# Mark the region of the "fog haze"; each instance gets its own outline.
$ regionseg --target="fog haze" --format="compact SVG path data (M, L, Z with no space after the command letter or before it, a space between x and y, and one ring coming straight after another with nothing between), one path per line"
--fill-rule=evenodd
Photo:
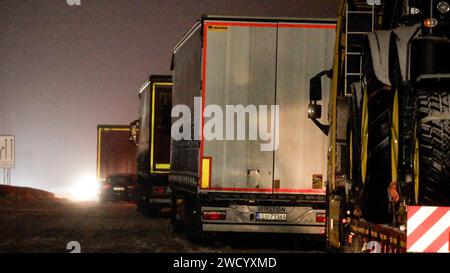
M178 40L202 14L245 16L318 17L336 18L338 0L309 1L303 0L230 0L225 1L209 0L81 0L81 6L68 6L65 0L1 0L0 8L0 134L12 134L16 136L16 167L12 172L12 181L14 185L34 187L52 191L63 196L69 195L71 187L81 180L93 180L96 168L96 125L101 124L127 124L137 118L138 104L137 91L148 75L170 73L171 50Z

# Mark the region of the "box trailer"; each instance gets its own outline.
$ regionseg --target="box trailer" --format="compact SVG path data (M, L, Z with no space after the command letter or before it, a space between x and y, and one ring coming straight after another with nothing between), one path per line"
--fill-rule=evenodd
M135 145L129 141L130 131L130 127L126 125L98 125L97 130L97 181L102 185L100 195L102 198L104 187L110 182L107 183L108 178L120 176L126 176L133 177L136 172L136 158L137 150Z
M132 132L138 136L131 135L131 139L136 140L138 152L137 165L137 177L138 181L136 191L137 210L148 216L157 216L161 208L170 206L170 190L168 187L168 176L170 169L170 135L171 119L170 114L172 105L171 100L172 80L171 76L157 75L151 75L139 90L139 120L132 125L132 127L140 126Z
M316 20L203 16L186 34L174 48L172 64L174 86L172 100L174 109L179 105L189 107L193 124L190 129L191 139L172 139L171 150L171 173L168 180L172 190L172 223L175 228L186 228L193 239L203 231L212 232L259 232L323 234L325 221L325 195L323 179L326 175L327 137L304 117L309 101L308 90L309 80L316 72L330 67L333 59L333 44L335 36L335 22L331 20ZM218 136L207 139L205 128L213 117L204 111L210 107L222 109L225 113L214 116L217 121L227 124L230 109L257 109L257 118L247 111L241 123L247 130L244 139L236 135L239 123L237 111L231 119L237 121L223 129L223 139ZM261 136L261 129L264 125L261 117L266 117L268 121L265 125L272 129L271 141ZM257 138L251 138L250 130L256 124L260 131ZM173 111L172 126L180 121ZM267 109L276 110L267 114Z

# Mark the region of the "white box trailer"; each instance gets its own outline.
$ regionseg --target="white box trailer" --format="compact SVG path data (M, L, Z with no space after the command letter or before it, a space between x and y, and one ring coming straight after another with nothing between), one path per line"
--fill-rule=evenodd
M181 226L199 231L244 232L269 232L323 234L325 215L325 186L323 180L326 176L328 139L306 116L309 102L309 80L318 71L322 71L331 67L335 32L335 22L331 20L317 20L258 18L235 18L204 16L188 32L175 47L172 60L173 80L173 105L187 105L191 110L192 119L199 119L201 136L199 140L192 139L172 140L171 149L171 172L169 179L173 195L173 209L172 222L176 227ZM223 127L223 140L218 139L206 140L204 128L213 116L204 112L211 104L223 108L223 115L218 117L226 125L227 108L241 104L244 108L253 104L258 111L258 119L251 119L247 112L245 140L236 140L237 124L236 118L232 128ZM256 124L257 129L263 125L260 118L266 114L273 133L271 142L263 138L250 139L249 129ZM269 110L276 104L279 110L279 123ZM272 150L262 151L261 144L275 143ZM261 105L269 108L268 114L261 113ZM327 98L323 98L325 108L322 112L327 113ZM196 129L192 124L191 135L195 137ZM235 130L228 135L236 138L226 138L230 129ZM319 121L328 122L326 116ZM178 120L172 117L173 125Z

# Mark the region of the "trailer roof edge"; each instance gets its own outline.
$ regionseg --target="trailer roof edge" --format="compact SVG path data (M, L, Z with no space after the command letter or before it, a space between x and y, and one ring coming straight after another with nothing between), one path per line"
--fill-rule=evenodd
M202 21L207 20L216 20L239 21L254 21L265 22L269 21L284 22L306 22L327 23L337 23L338 18L332 17L324 17L318 18L304 17L262 17L240 16L233 16L213 15L202 15Z
M333 24L337 24L337 18L305 18L283 17L246 17L232 16L210 15L202 15L201 19L197 20L193 26L185 33L173 49L173 54L175 54L182 45L203 25L204 21L211 20L236 21L241 21L264 22L274 22L297 23L314 23ZM173 57L172 55L171 70L173 70Z

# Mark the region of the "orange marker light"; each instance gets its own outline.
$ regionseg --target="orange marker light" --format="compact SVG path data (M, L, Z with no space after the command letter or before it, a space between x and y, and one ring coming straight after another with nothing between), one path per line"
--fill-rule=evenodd
M429 18L425 19L423 23L425 27L429 28L433 28L437 26L438 25L438 21L434 18Z

